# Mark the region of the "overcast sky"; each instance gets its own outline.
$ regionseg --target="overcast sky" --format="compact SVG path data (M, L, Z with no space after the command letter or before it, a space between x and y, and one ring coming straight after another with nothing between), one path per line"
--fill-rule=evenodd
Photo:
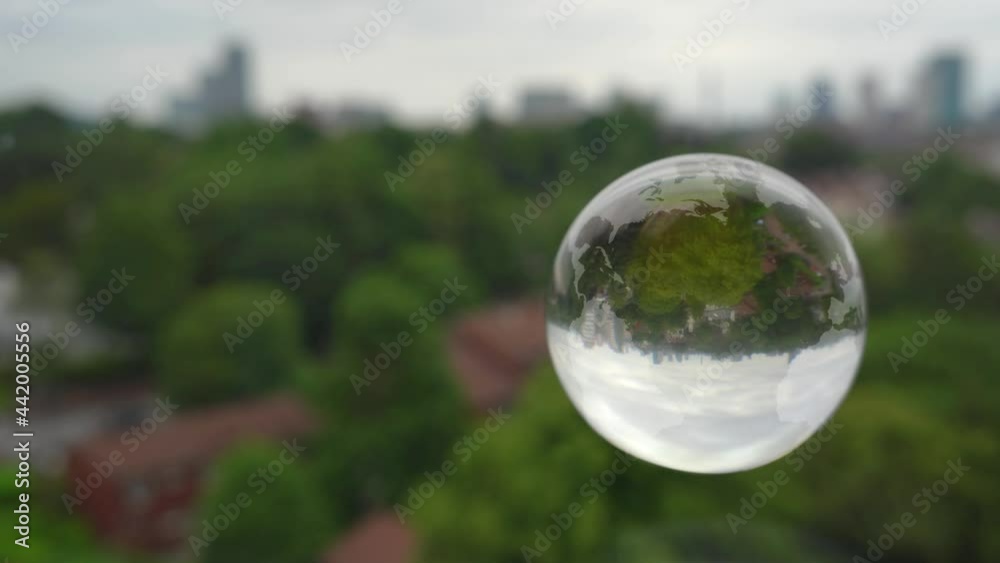
M436 118L473 89L479 76L491 75L502 84L491 101L499 111L509 111L525 85L567 85L587 103L596 103L618 85L654 97L675 115L705 119L709 106L701 92L717 90L722 109L716 119L752 119L768 115L780 90L800 99L815 76L828 76L834 85L837 110L855 107L858 79L864 71L876 72L890 99L914 95L914 75L930 54L943 48L959 48L968 56L970 101L978 109L1000 98L1000 2L988 0L858 0L575 0L412 0L397 0L403 9L348 63L342 52L342 43L354 41L355 26L365 27L373 10L385 9L390 0L282 0L70 0L26 43L11 37L22 32L23 19L39 11L38 0L3 0L0 4L0 29L5 37L0 49L0 105L6 107L41 98L80 115L106 110L112 97L140 84L147 65L157 65L169 75L144 104L142 114L160 116L172 95L190 90L203 70L219 59L221 47L229 37L244 40L252 52L253 105L261 110L304 98L333 102L348 98L382 102L407 119ZM673 54L683 53L687 42L727 9L733 13L717 37L681 71ZM879 19L890 21L894 5L920 7L887 41L879 28ZM576 10L554 26L549 12L558 13L560 3ZM220 16L215 5L226 2L240 5Z

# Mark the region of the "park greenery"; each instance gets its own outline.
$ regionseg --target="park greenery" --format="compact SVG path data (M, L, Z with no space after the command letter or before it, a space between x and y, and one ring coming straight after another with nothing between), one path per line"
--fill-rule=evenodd
M831 328L857 333L862 330L862 303L853 303L835 320L829 313L832 302L847 302L843 285L858 272L835 272L834 267L842 267L845 249L835 247L820 222L812 218L813 211L780 201L766 206L757 195L762 186L740 179L719 178L712 180L687 173L671 182L677 193L673 198L649 197L635 206L647 188L624 196L590 218L564 242L556 262L570 262L573 282L553 289L549 305L550 318L567 328L579 323L585 309L606 302L615 317L628 332L628 341L640 351L678 355L693 353L723 357L765 353L794 354L817 344ZM747 327L780 300L781 314L768 322L766 332ZM615 224L604 215L620 214L627 205L639 210L639 219ZM710 196L721 199L718 206L701 199ZM752 337L753 346L746 346L748 337Z
M193 409L279 391L294 391L307 400L322 421L307 450L237 523L198 556L213 563L265 560L308 563L366 514L405 503L411 489L452 456L451 444L483 422L465 402L444 351L450 321L464 312L508 299L543 295L563 233L586 203L609 182L638 166L667 156L695 152L741 153L735 138L703 136L660 124L640 108L626 104L613 110L630 128L582 172L569 156L601 133L605 114L551 129L483 121L450 136L393 191L384 180L428 133L392 127L327 137L303 122L293 122L248 163L236 148L264 125L250 121L226 124L195 140L122 121L81 163L57 178L52 169L90 126L39 106L0 114L0 131L11 139L0 152L0 258L13 264L26 282L25 303L54 307L112 342L83 354L62 354L35 376L35 385L52 391L146 383ZM911 499L958 458L972 468L880 561L933 562L1000 560L995 512L1000 508L996 366L1000 365L1000 280L987 281L959 307L951 292L976 274L997 247L968 228L970 214L1000 213L1000 181L949 152L912 185L880 225L855 237L870 302L868 347L855 386L833 419L844 426L821 449L741 474L706 476L677 473L634 460L607 490L582 487L614 464L619 454L588 427L569 403L547 361L540 365L512 408L513 418L405 522L419 532L421 561L439 563L542 561L852 560L905 511L915 511ZM733 202L744 223L725 229L697 214L677 220L677 249L657 234L662 215L634 227L634 243L643 249L666 242L674 262L700 256L728 275L682 276L675 270L622 304L635 318L652 315L667 324L677 322L676 308L735 303L749 290L768 296L808 270L792 259L764 278L759 269L762 241L746 228L756 216L752 204ZM39 478L31 484L38 511L32 548L11 561L123 562L143 559L96 542L80 517L67 515L58 501L63 482ZM830 132L816 129L796 134L770 164L802 178L863 167L893 174L906 154L864 153ZM276 446L257 443L238 446L215 464L193 523L208 517L245 485L247 474L275 457ZM114 270L124 268L135 279L88 323L76 306L106 288ZM369 361L405 331L411 342L377 377L356 383ZM439 318L412 317L455 279L467 287ZM791 477L762 507L741 513L741 502L772 482L780 469ZM575 180L540 210L537 196L567 169ZM560 522L574 501L584 509L547 544L536 533ZM793 322L769 333L777 347L804 329ZM319 239L338 245L312 269ZM636 268L639 253L620 257L621 272ZM950 321L925 330L940 308L948 311ZM237 331L255 312L266 319L259 327ZM917 348L913 336L924 329L929 335ZM8 486L2 493L8 507L16 491ZM235 159L242 172L226 172Z

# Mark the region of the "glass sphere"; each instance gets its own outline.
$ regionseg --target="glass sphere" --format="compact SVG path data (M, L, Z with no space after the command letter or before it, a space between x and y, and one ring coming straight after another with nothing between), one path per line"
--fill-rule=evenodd
M823 425L849 390L861 357L866 333L865 295L858 261L847 236L829 209L800 183L775 169L747 159L723 155L697 154L664 159L640 168L616 180L597 195L576 218L558 250L547 305L547 336L556 371L567 394L587 422L613 445L637 457L664 467L699 473L721 473L745 470L764 465L794 450Z

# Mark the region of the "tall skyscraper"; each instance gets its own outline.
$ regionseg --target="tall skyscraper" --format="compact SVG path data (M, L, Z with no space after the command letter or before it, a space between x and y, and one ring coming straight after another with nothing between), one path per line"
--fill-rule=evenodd
M874 129L880 127L884 121L883 109L879 83L875 73L868 73L863 76L859 84L860 113L861 123L863 127Z
M964 116L965 62L961 54L953 52L939 54L931 59L921 76L919 83L917 115L924 126L935 127L961 124Z
M814 119L817 123L830 122L835 119L834 105L832 100L833 92L833 88L831 83L828 79L820 77L814 81L809 91L810 102L814 98L818 104L818 108L813 112Z
M228 46L220 66L207 72L203 75L197 91L190 96L176 97L173 102L172 127L184 133L197 133L218 122L245 116L250 113L248 55L242 46L234 43Z
M244 48L236 43L228 46L221 66L213 72L208 73L203 77L202 96L208 117L216 119L241 116L247 114L249 110L247 54Z

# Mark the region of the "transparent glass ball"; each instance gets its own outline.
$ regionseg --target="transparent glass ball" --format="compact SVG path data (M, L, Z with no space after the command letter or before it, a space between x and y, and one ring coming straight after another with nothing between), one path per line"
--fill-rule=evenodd
M849 239L829 209L800 183L775 169L747 159L723 155L697 154L664 159L640 168L616 180L597 195L576 218L558 250L547 305L547 336L556 371L567 394L586 421L611 444L637 457L662 466L697 473L726 473L759 467L788 454L817 431L832 414L852 383L864 348L867 316L861 272Z

